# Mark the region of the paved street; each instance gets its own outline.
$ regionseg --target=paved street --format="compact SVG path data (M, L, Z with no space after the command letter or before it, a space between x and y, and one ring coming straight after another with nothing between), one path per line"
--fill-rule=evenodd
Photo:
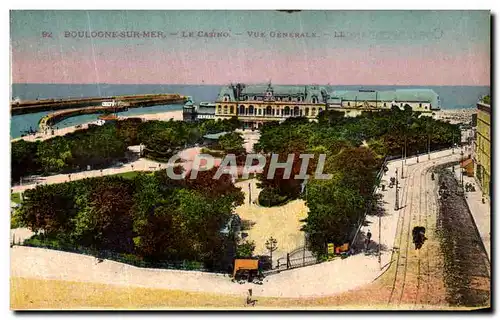
M482 192L475 178L464 175L463 178L464 185L471 183L475 187L475 191L465 193L467 203L479 233L489 259L491 260L491 206L490 199L487 197L484 198L485 202L482 202ZM461 182L460 165L455 165L454 170L457 181Z

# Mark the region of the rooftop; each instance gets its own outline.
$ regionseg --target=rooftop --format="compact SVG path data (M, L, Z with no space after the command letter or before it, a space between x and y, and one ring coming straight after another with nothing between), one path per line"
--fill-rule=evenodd
M219 132L221 133L209 134L205 135L204 138L207 139L213 140L217 140L221 137L229 133L230 132Z
M344 100L356 101L378 101L411 102L429 102L434 106L439 106L439 95L431 89L396 89L398 90L378 91L348 91L344 90L340 91L333 91L330 95L331 99L340 98Z

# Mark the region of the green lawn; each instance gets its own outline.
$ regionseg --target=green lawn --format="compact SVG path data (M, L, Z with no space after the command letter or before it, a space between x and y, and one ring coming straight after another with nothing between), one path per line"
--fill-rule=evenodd
M149 171L129 171L131 172L126 172L113 175L111 176L122 177L126 179L132 179L136 177L139 173L145 173L150 174L153 172Z
M17 203L21 203L20 194L21 193L11 193L11 201Z

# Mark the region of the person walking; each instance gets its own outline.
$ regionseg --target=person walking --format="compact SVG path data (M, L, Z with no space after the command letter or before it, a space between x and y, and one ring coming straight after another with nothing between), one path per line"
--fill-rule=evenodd
M255 300L252 299L252 289L248 289L248 293L246 302L248 306L249 305L255 306Z
M365 250L367 251L369 247L369 245L371 241L371 237L372 235L370 230L368 230L368 233L366 235L365 246Z

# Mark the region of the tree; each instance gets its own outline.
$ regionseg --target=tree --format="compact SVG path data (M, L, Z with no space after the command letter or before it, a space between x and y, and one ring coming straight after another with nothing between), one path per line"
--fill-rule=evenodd
M363 211L364 201L360 194L356 191L342 184L342 174L338 173L330 180L313 180L308 183L306 203L309 209L308 217L304 221L306 223L302 230L307 233L311 250L317 254L325 253L326 248L326 243L331 242L338 244L342 244L349 240L349 235L356 226L356 224Z
M240 133L235 132L231 132L220 137L218 141L218 146L227 154L232 154L239 155L245 152L245 150L243 147L244 140Z

